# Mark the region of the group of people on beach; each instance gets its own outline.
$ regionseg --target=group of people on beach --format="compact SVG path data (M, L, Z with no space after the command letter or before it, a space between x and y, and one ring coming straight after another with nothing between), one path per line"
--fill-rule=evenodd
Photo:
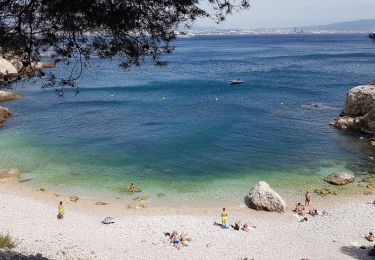
M294 210L298 215L304 217L303 221L308 219L305 217L306 213L306 207L310 206L311 199L311 195L309 191L308 190L305 194L305 203L303 204L299 202L296 206ZM307 214L308 214L314 217L320 215L326 215L327 213L326 211L322 211L322 212L315 208L307 210Z
M164 232L165 236L169 237L170 243L179 250L184 246L188 246L188 242L191 242L192 240L193 239L189 236L188 236L186 232L181 232L180 236L177 231L174 230L172 233L165 233Z
M230 227L227 225L228 215L226 211L226 208L223 208L220 216L221 220L221 224L214 222L214 225L220 226L221 228L226 229ZM244 230L242 231L248 232L249 230L249 225L246 223L243 225L242 226L240 221L238 221L233 224L229 226L233 228L233 229L238 231L240 230Z

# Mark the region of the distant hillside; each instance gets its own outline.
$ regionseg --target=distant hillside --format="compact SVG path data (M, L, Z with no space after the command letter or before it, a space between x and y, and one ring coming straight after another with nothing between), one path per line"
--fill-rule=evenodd
M352 21L336 23L325 25L319 26L315 26L307 27L307 29L326 30L339 31L343 31L364 32L375 32L375 19L370 19L368 20L364 20Z

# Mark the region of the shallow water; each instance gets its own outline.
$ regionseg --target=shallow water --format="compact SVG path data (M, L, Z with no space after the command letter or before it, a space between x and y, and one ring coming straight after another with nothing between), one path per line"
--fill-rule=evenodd
M54 90L43 90L33 84L17 87L24 97L21 101L13 101L6 104L15 114L0 132L0 168L18 167L26 178L33 178L31 185L88 195L122 196L119 190L133 181L147 194L151 194L155 203L200 203L204 201L239 203L256 181L266 180L283 193L292 196L305 190L325 186L321 178L332 171L348 170L347 163L362 162L372 153L363 142L358 142L359 135L340 132L327 124L341 112L346 92L352 87L370 82L375 78L373 63L375 56L375 45L364 35L322 35L310 36L200 36L175 41L176 51L167 58L169 66L158 68L147 65L124 72L117 67L118 61L99 61L94 59L79 82L80 93L77 97L74 90L67 89L64 101L55 97ZM242 78L246 83L239 86L228 86L227 81L234 78ZM166 193L162 198L157 193Z

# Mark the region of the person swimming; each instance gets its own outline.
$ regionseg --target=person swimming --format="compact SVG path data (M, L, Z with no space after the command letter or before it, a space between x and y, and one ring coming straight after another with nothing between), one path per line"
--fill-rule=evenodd
M222 227L225 228L227 227L227 220L228 216L226 212L226 210L224 207L221 214L221 217Z
M59 219L63 219L64 215L64 210L65 212L62 201L61 200L58 206L58 213L57 218Z

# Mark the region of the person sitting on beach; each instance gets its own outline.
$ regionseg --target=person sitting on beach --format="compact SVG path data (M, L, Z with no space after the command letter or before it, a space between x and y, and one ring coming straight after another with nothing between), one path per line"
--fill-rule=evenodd
M129 192L133 193L134 192L136 191L134 183L130 183L132 184L129 186Z
M305 206L309 206L311 199L311 195L308 190L305 195Z
M226 228L228 215L227 216L226 210L224 207L223 210L221 214L221 220L223 229L224 228Z
M237 221L237 223L236 221L234 225L231 225L231 227L235 230L239 231L240 229L240 221Z
M297 210L297 214L301 215L302 216L306 215L305 214L304 209L305 211L305 207L302 205L300 205Z
M62 201L61 200L58 206L58 213L57 218L59 219L63 219L64 215L64 209Z
M374 240L374 236L372 232L369 232L369 234L365 236L365 239L369 241L369 242L373 242Z
M299 212L298 211L301 205L301 203L297 203L297 204L294 210L295 212Z
M245 223L242 228L243 231L248 232L249 232L249 225L246 223Z

